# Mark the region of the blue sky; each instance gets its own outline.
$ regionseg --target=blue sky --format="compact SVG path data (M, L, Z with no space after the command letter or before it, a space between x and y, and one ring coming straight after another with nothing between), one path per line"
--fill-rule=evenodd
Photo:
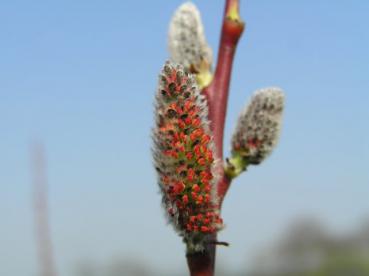
M0 275L28 276L37 274L31 193L29 145L34 140L43 141L47 151L50 198L51 227L58 269L61 275L73 275L75 267L81 262L105 263L116 257L142 258L153 267L184 268L184 246L163 218L150 152L150 132L153 122L153 99L159 70L168 56L166 43L167 27L172 13L182 1L34 1L13 0L0 2L0 168L0 245ZM286 108L280 144L272 156L261 167L253 167L235 181L224 203L223 216L228 227L219 235L233 246L218 251L219 260L226 266L244 267L255 249L271 240L283 230L291 220L307 215L318 217L338 231L351 229L369 214L369 107L369 22L367 1L263 1L242 1L241 13L248 26L237 51L229 101L225 141L225 154L229 149L229 139L239 112L255 89L272 85L281 86L286 92ZM208 39L216 53L224 1L196 0L202 13Z

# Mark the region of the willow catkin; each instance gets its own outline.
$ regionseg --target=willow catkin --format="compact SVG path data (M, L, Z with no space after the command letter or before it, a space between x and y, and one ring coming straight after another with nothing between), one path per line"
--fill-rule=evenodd
M164 66L159 78L159 85L156 96L156 104L155 108L156 124L153 130L153 136L154 142L153 151L155 167L158 173L158 181L162 193L163 203L170 222L184 239L188 246L189 250L198 251L203 249L204 243L208 234L218 231L222 226L222 221L219 215L218 201L215 185L217 178L215 167L213 138L209 126L207 105L204 97L200 92L193 76L186 71L183 66L168 61Z
M247 164L260 164L272 151L277 144L281 127L282 115L284 104L284 94L280 88L271 87L262 89L255 92L250 102L240 114L232 140L232 153L243 157Z

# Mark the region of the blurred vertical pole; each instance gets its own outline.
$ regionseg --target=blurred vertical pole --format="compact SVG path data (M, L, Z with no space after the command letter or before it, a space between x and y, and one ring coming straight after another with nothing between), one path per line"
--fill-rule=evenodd
M48 192L46 170L46 163L44 149L43 145L39 143L36 143L31 146L31 166L33 190L34 214L36 233L36 238L39 262L40 270L40 276L56 276L57 274L54 265L53 253L48 218L48 207L47 202Z

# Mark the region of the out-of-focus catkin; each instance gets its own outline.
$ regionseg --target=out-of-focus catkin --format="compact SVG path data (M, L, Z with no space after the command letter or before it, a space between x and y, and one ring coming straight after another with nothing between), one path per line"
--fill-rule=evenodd
M179 7L175 12L170 23L168 41L169 46L170 58L173 62L181 64L188 70L195 75L200 89L206 86L211 82L212 78L211 68L213 59L212 49L208 46L200 13L196 6L191 2L186 2Z
M159 86L156 96L155 114L156 124L153 130L153 136L154 142L153 151L155 167L158 173L158 181L162 194L163 204L170 221L187 244L189 251L202 251L208 235L217 231L222 227L222 220L219 215L219 203L216 194L215 184L217 180L216 163L213 156L214 152L214 146L207 116L208 112L205 98L200 92L193 76L184 69L182 65L167 61L159 77Z

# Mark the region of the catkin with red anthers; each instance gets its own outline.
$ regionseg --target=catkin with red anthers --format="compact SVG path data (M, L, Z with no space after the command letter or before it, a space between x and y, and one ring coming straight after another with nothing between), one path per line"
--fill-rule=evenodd
M241 156L247 164L259 164L272 152L278 141L281 126L283 107L284 109L284 96L283 91L279 88L272 87L262 89L255 92L251 100L239 117L237 125L232 140L232 151L233 155Z
M199 10L197 8L192 2L186 2L179 7L174 14L170 23L168 40L170 56L172 61L183 65L186 69L196 73L201 71L205 67L207 69L211 67L213 58L212 54L212 50L209 46L206 40L204 29Z
M216 163L214 159L214 146L207 116L208 112L205 98L200 92L193 76L186 71L183 66L167 61L159 77L159 86L156 96L155 114L156 118L156 125L153 131L154 146L153 151L155 166L158 173L158 180L163 199L163 204L170 222L184 239L190 251L202 251L208 235L217 231L222 227L222 220L219 215L219 203L216 194L215 184L217 180L217 174L215 169Z

